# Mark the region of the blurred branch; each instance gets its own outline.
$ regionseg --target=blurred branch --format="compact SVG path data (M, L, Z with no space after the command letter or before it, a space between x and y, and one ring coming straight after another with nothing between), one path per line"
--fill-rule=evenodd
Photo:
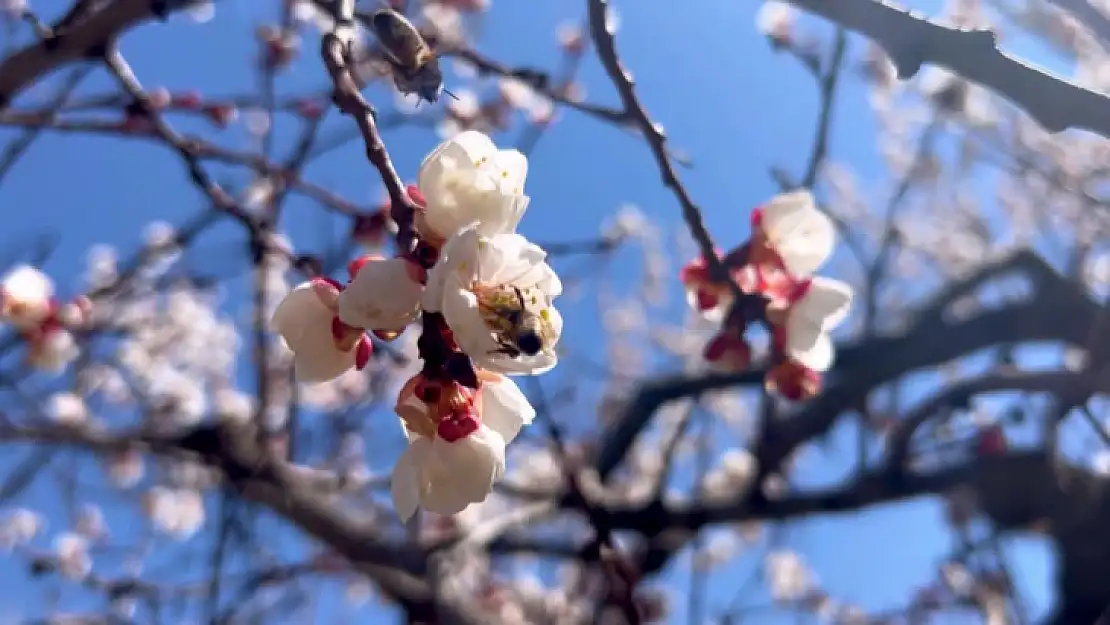
M1110 122L1104 112L1110 104L1110 98L1034 67L1000 50L994 32L984 29L969 30L944 26L880 0L788 0L791 4L827 19L847 29L861 33L882 47L894 63L899 78L906 80L915 75L924 63L931 63L948 69L1005 97L1021 108L1049 132L1059 132L1069 128L1088 130L1110 139Z
M64 65L83 60L97 59L112 40L128 29L159 14L164 18L169 12L182 8L189 3L181 0L118 0L105 4L84 17L71 21L63 20L53 34L0 60L0 110L6 107L25 88Z

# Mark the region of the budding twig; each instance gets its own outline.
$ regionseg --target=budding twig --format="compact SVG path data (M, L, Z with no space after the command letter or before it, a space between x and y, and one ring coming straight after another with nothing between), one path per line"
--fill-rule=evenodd
M333 99L338 109L356 121L363 139L368 159L378 171L391 200L391 216L397 225L396 241L400 252L408 252L416 242L413 224L415 213L420 209L407 194L405 186L393 165L377 126L374 108L361 94L349 64L350 48L355 32L353 24L354 0L340 0L334 7L335 28L322 37L321 56L334 85Z

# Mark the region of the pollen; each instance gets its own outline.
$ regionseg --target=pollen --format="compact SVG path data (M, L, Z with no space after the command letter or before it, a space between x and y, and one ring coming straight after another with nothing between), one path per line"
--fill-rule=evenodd
M545 321L550 321L550 314L549 309L544 309L539 312L541 318Z

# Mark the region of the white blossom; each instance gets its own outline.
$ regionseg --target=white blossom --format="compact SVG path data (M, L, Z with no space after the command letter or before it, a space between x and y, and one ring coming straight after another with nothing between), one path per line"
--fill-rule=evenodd
M832 221L818 209L811 193L804 190L777 195L759 209L757 220L758 229L781 260L786 270L796 278L808 277L829 259L836 244L836 232Z
M88 575L92 568L92 563L87 539L77 533L63 533L56 537L54 543L55 555L60 573L64 576L75 581L81 581Z
M318 283L309 281L301 284L288 294L278 307L272 318L272 325L293 353L296 374L299 379L306 382L319 382L331 379L360 364L364 364L369 357L369 341L364 336L350 338L343 342L336 339L333 332L333 323L338 307L338 292L332 293Z
M793 304L787 316L785 352L795 361L813 371L820 372L828 370L834 360L834 348L828 333L844 321L848 314L852 299L852 288L844 282L816 276L810 282L803 296Z
M421 297L424 289L419 279L423 270L412 262L401 258L386 259L370 257L360 266L350 282L338 296L338 316L345 323L353 327L376 330L400 331L419 318Z
M409 390L403 390L398 403L398 413L402 418L409 444L395 466L391 477L391 493L397 514L403 520L410 518L419 507L436 514L451 515L460 513L470 505L482 502L489 496L494 484L505 473L505 448L535 416L535 411L516 385L508 378L483 372L483 383L475 400L479 425L475 431L457 440L449 441L430 428L419 427L423 423L433 423L440 420L428 412L435 409L425 404Z
M457 134L440 145L423 160L418 177L418 186L426 202L426 210L418 215L417 225L423 236L444 241L471 223L478 222L479 233L487 236L514 231L530 201L523 191L528 167L526 156L515 150L499 150L489 137L477 131L469 130Z
M51 395L47 401L46 414L57 423L74 426L85 422L88 417L88 409L83 398L71 392L62 392Z
M562 318L552 302L562 291L561 281L545 261L546 253L519 234L481 235L476 227L471 226L456 235L444 247L439 261L430 273L424 296L424 309L431 312L442 312L458 344L480 368L510 375L539 374L554 368L558 359L555 348L562 331ZM511 324L502 312L508 310L519 312L520 320ZM520 337L529 337L528 345Z
M19 265L0 278L0 314L4 320L21 330L31 330L45 321L52 311L52 298L54 294L54 285L50 278L37 269L28 265Z
M158 530L179 539L185 539L196 533L204 523L205 513L203 498L199 492L191 488L175 489L156 487L148 491L144 502L147 513Z

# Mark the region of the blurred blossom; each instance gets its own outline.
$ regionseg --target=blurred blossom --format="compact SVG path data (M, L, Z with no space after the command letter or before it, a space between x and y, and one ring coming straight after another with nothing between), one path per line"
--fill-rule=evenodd
M647 218L639 207L632 204L622 204L618 209L616 214L606 225L603 229L603 236L613 239L622 239L626 237L638 238L646 234L650 227Z
M130 449L108 455L105 462L107 472L112 483L119 488L130 488L137 484L144 474L144 467L142 455L136 450Z
M954 562L950 562L943 565L941 571L943 580L950 590L957 595L963 597L969 596L974 589L975 581L974 577L971 572L961 564Z
M522 109L527 109L531 106L535 93L531 86L518 79L509 77L505 77L498 80L498 87L502 98L508 103L515 108Z
M143 231L143 238L146 245L152 248L162 248L175 244L176 230L171 224L161 221L155 221L147 225Z
M38 514L29 510L21 508L7 513L0 522L0 547L8 549L28 543L43 530L45 523L44 519Z
M758 32L781 44L788 44L792 37L792 30L796 20L796 12L792 6L779 0L765 0L758 11L756 19Z
M243 116L244 124L249 133L257 137L266 134L270 130L272 122L269 114L265 109L259 108L250 108L245 111Z
M82 397L70 392L61 392L51 395L47 401L46 412L50 419L60 424L75 426L82 424L88 419L88 409Z
M194 21L202 24L211 21L215 15L216 9L214 0L199 0L192 3L186 10L186 14Z
M57 536L54 542L54 549L59 571L64 576L75 581L81 581L91 572L92 566L91 557L88 550L88 541L83 537L75 533L64 533Z
M274 195L275 187L272 180L268 177L260 177L256 179L244 189L242 201L244 207L248 210L256 213L263 210L267 207Z
M89 250L87 261L88 267L86 280L93 289L103 288L115 282L118 277L117 265L118 261L118 255L113 247L106 245L95 245Z
M155 528L178 539L186 539L196 533L204 523L205 515L203 498L198 491L190 489L172 489L161 487L156 487L148 491L144 500L144 507Z
M28 5L27 0L0 0L0 16L7 17L11 19L17 19L21 17L27 9Z
M106 536L107 529L101 509L97 506L90 504L83 504L79 510L75 527L78 534L91 541L99 540Z
M469 89L464 88L455 92L456 98L448 100L446 105L447 109L452 115L461 120L471 120L479 114L480 110L480 102L476 93Z
M254 402L251 396L232 388L222 388L215 391L213 395L215 409L220 419L230 423L243 424L248 423L252 415Z
M802 600L812 589L814 582L812 575L799 555L793 552L779 550L769 553L764 559L764 570L772 595L776 601L787 602Z
M1099 475L1105 477L1110 475L1110 450L1103 449L1099 451L1092 457L1091 464L1092 470Z
M454 45L464 43L464 36L463 19L458 9L444 4L430 3L422 3L421 8L421 14L425 21L431 28L435 37L441 44Z

